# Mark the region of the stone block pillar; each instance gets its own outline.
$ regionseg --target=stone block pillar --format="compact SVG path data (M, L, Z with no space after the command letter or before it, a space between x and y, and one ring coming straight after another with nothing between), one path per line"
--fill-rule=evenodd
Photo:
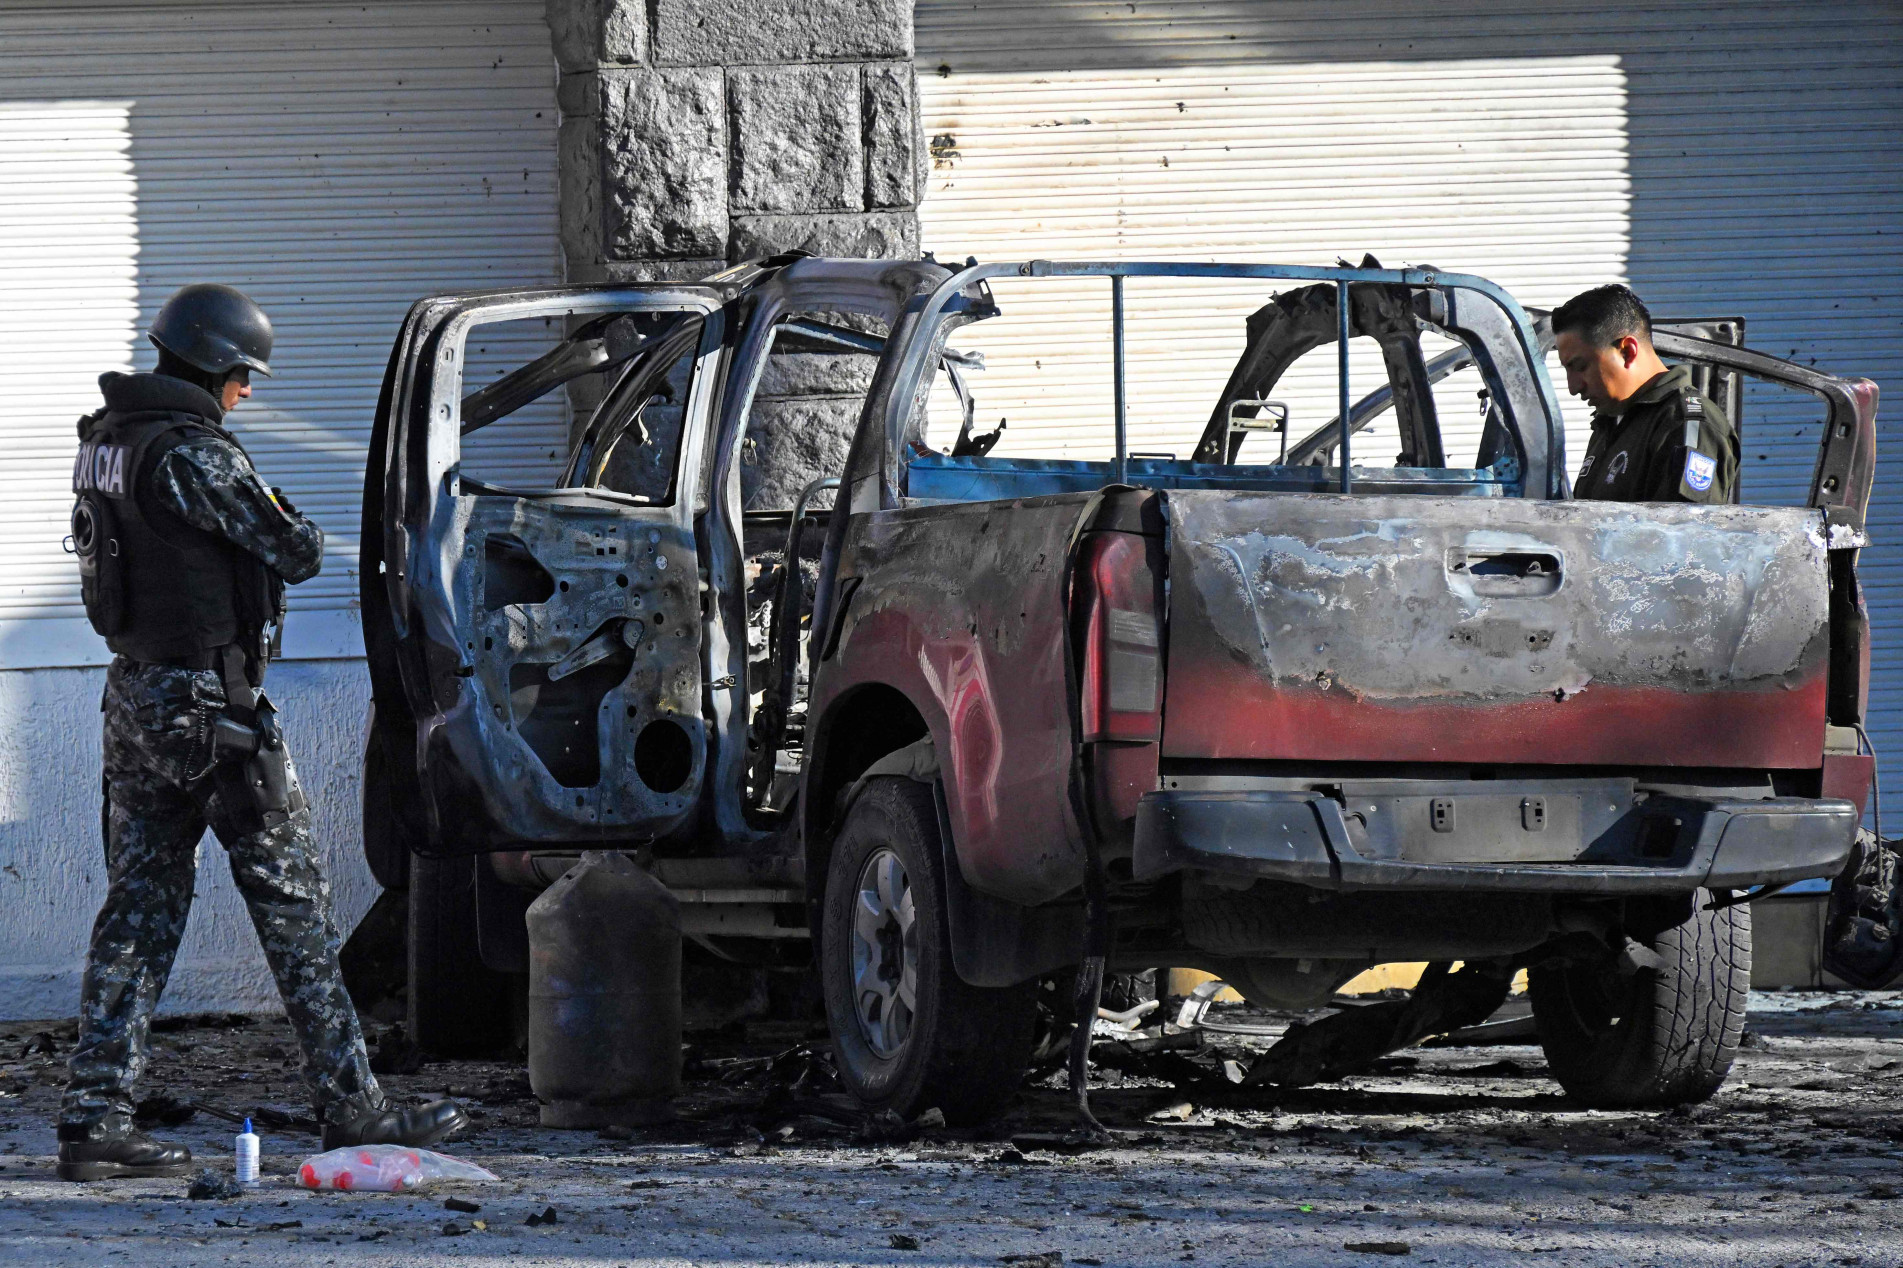
M737 260L795 249L830 255L907 257L918 254L917 206L924 184L924 155L913 66L912 0L547 0L560 74L562 240L571 282L703 276Z

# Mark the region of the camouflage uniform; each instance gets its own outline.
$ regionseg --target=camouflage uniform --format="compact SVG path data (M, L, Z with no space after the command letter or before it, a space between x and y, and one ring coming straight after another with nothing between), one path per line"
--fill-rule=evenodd
M332 1122L381 1107L382 1095L369 1068L358 1017L342 982L329 890L316 858L308 808L299 807L277 824L246 833L212 777L212 721L228 702L220 671L142 662L119 655L109 669L104 697L104 840L110 887L94 927L82 989L79 1035L61 1118L64 1135L82 1127L93 1140L120 1135L129 1129L136 1084L147 1062L149 1022L171 970L194 891L197 845L209 825L224 846L303 1052L304 1073L318 1108ZM196 435L160 458L150 486L158 504L195 527L223 536L294 584L316 574L321 564L322 533L312 521L283 506L266 488L235 441L210 433ZM199 392L190 411L215 423L220 413L209 396ZM166 379L165 392L195 388Z

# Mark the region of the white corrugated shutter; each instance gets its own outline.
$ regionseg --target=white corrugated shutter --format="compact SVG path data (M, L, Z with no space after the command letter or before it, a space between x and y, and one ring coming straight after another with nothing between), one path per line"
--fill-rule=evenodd
M1744 316L1751 345L1881 383L1894 420L1903 405L1903 15L1896 5L1669 0L1565 6L1478 1L1453 8L1377 0L1322 5L1252 0L1038 0L919 0L917 40L921 96L934 162L922 215L924 244L940 257L1247 259L1319 264L1372 251L1386 263L1428 263L1492 277L1529 305L1552 305L1595 283L1626 280L1663 316ZM1879 484L1861 568L1876 630L1871 727L1893 788L1903 787L1903 501ZM1195 320L1178 296L1132 288L1132 416L1145 380L1239 349L1241 301ZM1817 437L1786 404L1753 398L1743 418L1746 500L1787 501L1807 483ZM1569 465L1583 453L1583 413L1568 399ZM1073 387L1082 398L1109 400L1094 362ZM1903 460L1894 422L1880 426L1884 460Z
M294 591L287 655L360 656L355 577L359 498L369 425L392 340L409 302L429 292L558 280L555 72L542 0L382 0L378 3L0 2L0 475L0 668L101 663L106 652L82 618L73 563L63 551L75 417L98 406L97 374L153 364L142 330L177 286L206 279L237 284L265 305L277 327L274 373L232 417L262 473L323 524L329 543L324 574Z

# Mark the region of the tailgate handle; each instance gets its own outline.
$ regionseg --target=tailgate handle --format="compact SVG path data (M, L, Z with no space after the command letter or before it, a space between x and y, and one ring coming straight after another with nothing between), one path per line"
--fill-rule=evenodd
M1557 591L1562 579L1562 560L1558 554L1535 550L1499 550L1455 548L1448 551L1447 566L1449 573L1465 576L1477 595L1546 595Z

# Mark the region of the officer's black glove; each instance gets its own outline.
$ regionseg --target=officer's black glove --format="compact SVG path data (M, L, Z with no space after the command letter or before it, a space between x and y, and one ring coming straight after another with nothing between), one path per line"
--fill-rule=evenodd
M288 515L296 516L300 514L281 488L272 487L270 491L276 504Z

